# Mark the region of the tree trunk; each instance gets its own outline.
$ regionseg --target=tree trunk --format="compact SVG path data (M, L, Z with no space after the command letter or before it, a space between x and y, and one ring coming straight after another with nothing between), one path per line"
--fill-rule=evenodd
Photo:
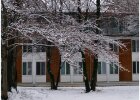
M7 40L7 34L6 36L7 32L8 20L7 14L7 10L4 5L3 1L1 1L3 10L2 13L3 24L2 25L2 34L3 32L2 41L2 46L1 50L2 48L1 52L2 56L1 55L2 59L2 68L1 66L2 70L1 74L2 76L2 81L1 79L2 87L1 85L2 92L1 96L2 100L7 100L8 98L8 96L7 91L8 93L7 89L8 91L7 82L7 43L6 38Z
M14 87L17 91L17 87L16 83L17 85L16 80L16 48L13 49L12 47L8 49L8 63L7 70L8 74L7 72L8 86L8 91L11 91L11 87ZM13 40L8 41L8 45L14 44L15 42L14 38Z
M84 52L82 51L80 51L82 55L83 70L84 80L85 83L86 93L90 92L89 80L88 79L86 67L85 56Z
M61 56L60 54L60 59L58 72L56 83L56 91L57 89L60 78L60 74L61 66Z
M51 85L51 89L52 89L56 90L55 83L54 76L51 70L50 64L51 56L51 47L49 46L47 48L47 70L50 77ZM49 45L51 45L51 44L48 40L47 43Z
M95 55L94 60L94 66L92 76L91 82L90 87L91 85L91 90L96 91L97 75L98 63L98 55ZM99 25L100 20L99 22L100 14L100 0L96 0L96 5L97 9L96 14L96 21L97 27L101 27ZM96 30L96 34L99 34L99 30L97 28ZM98 44L98 42L96 39L95 42L96 43ZM98 46L98 45L97 44L97 46Z
M98 59L96 58L94 58L94 66L92 75L91 82L90 87L91 85L91 90L96 91L96 87L97 77L97 71L98 63Z
M8 96L7 91L8 93L7 89L8 91L7 82L7 48L6 44L4 45L2 45L2 81L1 79L2 83L2 87L1 85L2 91L2 92L1 96L2 100L7 100L8 98Z

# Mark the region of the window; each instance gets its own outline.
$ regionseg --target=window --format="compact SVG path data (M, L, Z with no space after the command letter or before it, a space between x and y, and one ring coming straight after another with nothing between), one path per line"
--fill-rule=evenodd
M134 74L138 74L139 72L139 61L133 61L133 72Z
M45 75L45 62L36 62L36 75Z
M111 50L111 51L118 52L118 47L114 44L109 44L109 46Z
M23 48L23 52L32 52L32 46L30 46L24 45Z
M104 62L98 62L98 74L106 74L106 63Z
M44 46L37 46L37 52L45 52L46 50Z
M30 45L24 45L23 48L23 52L32 52L32 46ZM31 43L33 42L30 40L25 40L24 43L32 44Z
M132 40L132 52L139 52L139 40Z
M70 65L66 62L62 62L61 67L61 73L62 75L66 75L70 74Z
M118 66L114 63L112 62L110 65L110 74L118 74Z
M32 73L32 62L23 62L23 66L22 73L24 75L31 75Z
M77 67L74 67L74 74L82 74L83 70L83 63L81 62L79 62Z

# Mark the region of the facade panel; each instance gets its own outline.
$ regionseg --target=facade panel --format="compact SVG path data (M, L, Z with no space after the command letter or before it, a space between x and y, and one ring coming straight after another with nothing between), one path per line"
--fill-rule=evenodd
M121 39L120 42L121 40L123 44L124 43L126 46L126 48L119 48L119 60L124 68L128 70L130 71L128 72L129 71L124 71L120 70L119 76L119 80L122 81L132 81L132 58L131 43L131 39Z

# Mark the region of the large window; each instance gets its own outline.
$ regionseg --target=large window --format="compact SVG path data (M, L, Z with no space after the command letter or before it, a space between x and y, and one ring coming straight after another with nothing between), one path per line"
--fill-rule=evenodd
M82 74L83 72L83 66L82 62L79 62L77 67L74 67L74 74Z
M32 62L23 62L22 73L24 75L32 75Z
M138 74L139 72L139 61L133 61L133 74Z
M114 63L112 62L110 65L110 74L118 74L118 66Z
M45 75L45 62L36 62L36 75Z
M70 65L66 62L62 62L61 67L61 74L64 75L69 75L70 73Z
M106 63L104 62L98 62L98 74L106 74Z
M139 40L132 40L132 52L139 52Z

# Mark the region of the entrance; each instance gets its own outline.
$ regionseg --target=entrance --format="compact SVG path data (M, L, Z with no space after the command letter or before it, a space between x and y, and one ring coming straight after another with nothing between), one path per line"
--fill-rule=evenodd
M30 61L28 62L23 62L22 71L22 82L25 83L31 83L42 82L46 82L46 67L45 64L46 66L45 62L41 61L36 61L38 62L33 63Z

